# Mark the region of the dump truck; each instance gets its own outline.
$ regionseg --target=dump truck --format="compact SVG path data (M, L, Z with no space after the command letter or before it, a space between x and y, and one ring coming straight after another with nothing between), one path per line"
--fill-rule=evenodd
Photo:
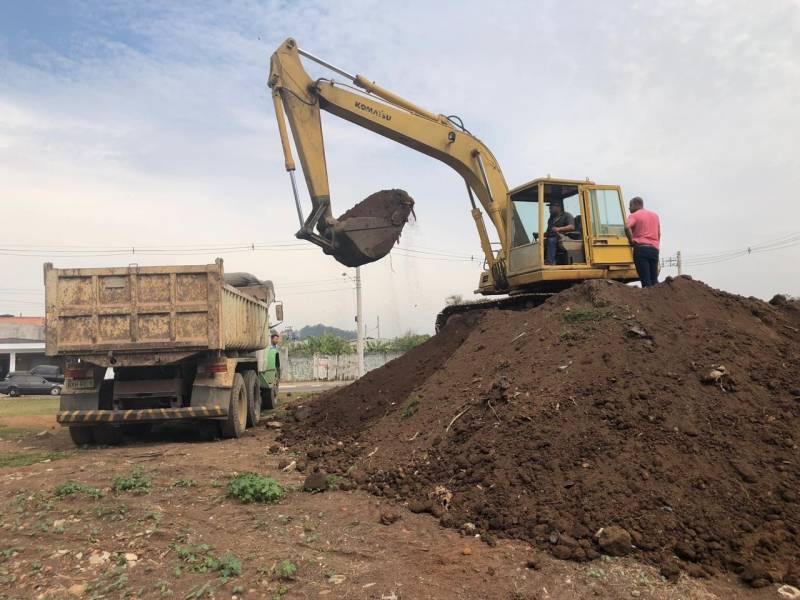
M244 273L225 274L221 258L213 264L171 266L57 269L50 263L44 265L46 316L46 355L65 359L65 379L56 421L67 428L76 445L112 443L124 434L139 435L158 422L193 420L222 438L238 438L247 427L257 425L262 408L275 407L280 367L276 349L269 348L270 328L283 319L283 304L276 301L273 284ZM275 322L270 323L270 311L274 306Z

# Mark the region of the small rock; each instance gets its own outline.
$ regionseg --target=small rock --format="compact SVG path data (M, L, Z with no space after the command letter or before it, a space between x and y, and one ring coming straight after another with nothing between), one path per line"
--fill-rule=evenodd
M471 555L472 553L472 549L469 547L464 547L462 551L462 554L466 556Z
M731 461L732 465L744 482L749 483L754 483L758 480L755 472L753 468L749 465L741 461Z
M680 558L684 560L691 561L695 561L697 557L696 553L692 545L685 541L679 541L675 546L673 550L676 555Z
M645 329L639 326L631 326L626 332L627 337L639 338L645 338L649 337Z
M550 548L552 555L557 558L563 560L567 560L571 558L573 552L572 548L562 545L557 545Z
M58 519L53 521L53 528L56 529L61 529L65 526L65 522L67 522L63 519Z
M708 574L700 565L694 564L688 564L686 567L686 571L688 575L694 578L707 578Z
M315 471L308 475L303 485L304 491L324 491L328 489L327 478L327 472L319 470L321 471Z
M301 422L309 418L311 411L309 407L305 406L299 406L294 410L293 415L294 419L298 422Z
M125 553L124 556L126 562L130 563L134 563L138 561L138 556L134 553Z
M413 513L423 513L430 512L432 507L432 501L411 500L408 505L409 510Z
M628 531L620 527L614 526L602 528L598 533L597 537L598 545L606 554L614 556L623 556L631 551L632 540Z
M381 524L386 525L390 525L401 519L401 515L397 511L390 507L385 507L381 509L379 520Z
M279 429L282 428L282 423L278 421L270 421L266 423L267 427L275 429Z
M92 566L100 566L105 564L109 562L110 558L110 553L106 551L100 552L93 552L89 557L89 564Z
M83 595L87 588L87 584L76 584L78 583L72 585L68 588L68 592L70 595L79 597Z
M465 522L461 527L461 531L466 535L474 535L476 528L476 527L473 523L469 522Z
M666 579L671 582L677 581L680 575L680 570L677 564L671 562L663 564L660 568L660 574Z
M783 585L776 591L782 596L791 600L796 600L800 599L800 589L790 585Z
M277 444L274 444L269 447L268 452L271 454L277 454L281 451L281 446Z

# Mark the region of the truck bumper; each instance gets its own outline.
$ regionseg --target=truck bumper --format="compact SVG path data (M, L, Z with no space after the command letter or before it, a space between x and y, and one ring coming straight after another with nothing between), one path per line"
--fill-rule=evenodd
M59 411L56 415L57 422L63 425L90 423L119 423L142 422L152 422L201 418L221 418L227 416L228 408L222 406L208 406L173 408L162 408L127 410L85 410Z

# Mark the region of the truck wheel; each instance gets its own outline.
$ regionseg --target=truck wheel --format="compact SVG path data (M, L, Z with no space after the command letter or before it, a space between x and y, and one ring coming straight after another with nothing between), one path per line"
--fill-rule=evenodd
M17 397L19 394L19 392L17 388L12 387L8 389L8 392L7 392L10 397Z
M121 429L124 434L130 437L141 437L145 436L151 432L153 424L151 423L128 423L130 424L123 425Z
M253 427L259 424L260 417L261 402L259 380L256 371L249 370L244 373L244 382L247 393L248 406L247 427Z
M262 410L272 410L278 407L277 389L273 388L264 388L260 390L261 394L261 406Z
M247 394L244 379L239 372L234 375L233 385L231 389L227 419L221 423L221 436L225 439L239 438L244 433L247 423L247 407L248 409Z
M69 426L69 433L74 444L77 446L91 445L93 442L92 428L87 426Z
M92 426L92 435L94 439L94 442L100 445L118 445L121 441L121 432L119 428L106 425Z

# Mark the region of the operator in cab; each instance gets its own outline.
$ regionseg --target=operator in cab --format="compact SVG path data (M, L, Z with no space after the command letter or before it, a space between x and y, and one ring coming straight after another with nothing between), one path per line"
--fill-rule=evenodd
M555 265L560 243L564 234L575 231L575 219L569 212L565 212L561 203L556 202L552 202L549 207L550 215L547 225L547 229L545 233L545 241L544 256L546 265Z
M654 286L658 283L659 251L661 235L660 220L657 214L644 208L644 200L640 197L633 197L629 203L629 215L625 229L626 235L629 241L633 246L633 260L643 288Z

